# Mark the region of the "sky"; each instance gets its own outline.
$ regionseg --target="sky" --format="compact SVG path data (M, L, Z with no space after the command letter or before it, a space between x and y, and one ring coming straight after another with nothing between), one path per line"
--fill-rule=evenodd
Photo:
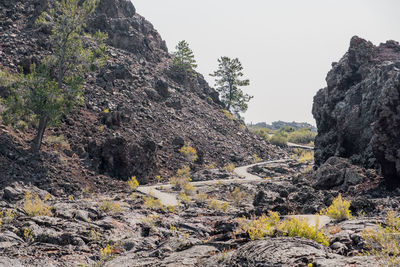
M177 43L182 40L186 40L193 51L198 65L197 71L203 74L210 85L214 87L214 78L208 75L218 68L217 59L223 56L236 57L243 63L245 78L250 78L250 86L243 88L244 92L254 96L249 105L249 109L244 115L246 123L271 122L276 120L306 122L316 125L311 113L313 97L319 89L326 86L325 78L333 62L337 62L347 51L351 37L357 35L372 42L377 45L388 40L400 40L400 0L228 0L132 0L137 12L151 22L166 42L170 52L174 51Z

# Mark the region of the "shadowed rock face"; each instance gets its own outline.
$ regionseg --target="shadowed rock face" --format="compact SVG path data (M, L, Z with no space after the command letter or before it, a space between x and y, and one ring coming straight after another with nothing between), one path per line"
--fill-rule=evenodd
M394 41L389 41L376 47L371 43L356 36L351 39L349 50L338 63L333 63L331 71L326 75L327 87L319 90L315 97L312 112L318 126L318 135L315 143L316 147L315 156L316 164L320 165L333 155L350 159L351 163L368 168L380 168L386 180L389 185L400 185L400 179L400 86L400 45Z

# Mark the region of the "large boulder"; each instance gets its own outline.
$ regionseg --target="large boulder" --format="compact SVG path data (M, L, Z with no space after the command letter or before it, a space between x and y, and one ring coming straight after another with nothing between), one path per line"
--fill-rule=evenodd
M322 164L329 158L333 156L349 158L351 163L368 168L380 168L389 185L400 185L400 104L400 45L394 41L389 41L376 47L371 43L356 36L351 39L349 50L338 63L332 63L332 69L326 77L327 87L320 90L314 98L313 115L316 120L318 132L315 143L316 147L315 160L317 166Z
M313 180L315 180L314 187L318 189L340 189L346 191L351 186L355 186L377 177L376 173L372 170L366 170L354 165L350 164L349 160L344 158L335 157L331 157L323 164L319 168L313 175Z

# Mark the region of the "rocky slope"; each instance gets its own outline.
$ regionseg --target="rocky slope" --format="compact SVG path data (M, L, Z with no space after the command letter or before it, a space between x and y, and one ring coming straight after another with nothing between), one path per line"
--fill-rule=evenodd
M88 76L85 85L85 103L65 118L60 126L47 130L46 137L62 135L65 142L57 148L50 142L45 143L41 159L31 159L29 154L25 151L34 131L30 128L21 131L12 129L1 125L0 154L0 185L12 181L29 181L46 189L56 190L59 181L69 181L69 190L63 182L59 185L65 190L72 192L85 182L98 183L109 177L125 180L135 174L142 184L152 180L159 174L165 179L188 162L177 150L185 143L194 147L199 155L198 161L191 165L192 170L196 170L207 164L215 163L218 167L231 162L238 164L251 161L254 153L266 159L276 156L275 149L247 130L241 121L231 121L222 113L223 106L218 97L218 93L208 85L201 74L195 76L182 74L171 69L171 57L164 42L153 26L136 12L132 3L127 0L102 0L88 26L87 31L93 32L99 29L108 33L108 65L100 71ZM47 7L48 2L44 0L16 1L6 0L0 2L0 66L11 71L16 71L18 65L28 70L31 63L39 62L42 57L51 50L46 41L49 37L47 28L36 29L33 24L36 16ZM7 97L7 88L0 88L0 96Z
M295 164L299 171L307 166L292 159L286 162L270 164L263 166L273 172L268 179L261 179L241 184L234 175L226 174L232 179L232 183L204 185L195 189L195 193L179 207L163 207L155 202L149 202L149 197L126 187L108 193L104 192L98 193L89 188L67 197L56 197L43 190L33 186L15 183L0 190L0 208L4 213L1 219L0 232L0 266L107 266L113 267L120 266L188 266L306 266L311 263L317 266L378 266L375 257L357 256L366 247L362 238L362 231L367 227L376 227L376 223L383 221L383 215L389 205L398 206L400 202L399 195L390 195L390 199L383 196L366 198L367 192L362 192L363 197L354 198L351 207L354 215L364 211L364 215L340 222L331 222L324 226L324 232L329 241L329 246L324 246L308 239L276 235L253 241L239 227L242 216L249 218L254 214L259 215L269 210L279 211L281 215L306 213L314 214L331 203L338 190L319 191L312 188L313 179L306 173L302 175L281 172ZM51 214L33 216L28 214L26 191L43 199L41 207L49 206ZM212 205L213 200L229 203L225 208ZM234 197L234 193L238 188L242 195ZM216 170L208 170L212 173L219 174ZM110 251L104 251L108 244ZM216 179L211 175L208 179Z
M366 248L361 231L383 221L385 212L391 208L397 210L400 204L399 190L390 192L379 186L381 178L376 172L355 167L346 159L333 157L316 171L312 172L312 163L289 157L290 149L283 150L271 146L249 132L241 121L232 121L225 117L217 93L209 87L200 74L195 77L174 72L170 67L171 59L165 44L149 22L137 14L131 2L126 0L101 0L87 31L103 30L109 34L108 51L109 61L104 69L87 77L85 87L85 103L63 119L60 126L48 129L43 149L39 157L32 156L27 149L34 132L31 127L16 129L0 124L0 266L193 266L348 266L378 266L376 257L358 255ZM47 7L48 0L1 0L0 5L0 66L14 72L20 64L26 72L30 64L38 61L51 50L46 41L49 36L45 28L37 29L33 27L34 17ZM324 224L323 229L329 244L325 246L308 239L284 236L283 232L277 231L261 240L251 240L249 233L241 228L240 223L271 210L279 212L283 220L288 213L312 215L329 205L339 193L352 201L350 208L355 217L349 220ZM130 188L124 180L136 174L141 183L154 182L155 175L161 175L164 181L179 168L189 163L194 181L214 180L194 187L185 195L175 192L167 192L179 196L181 205L165 207L152 197ZM263 178L245 182L226 170L214 168L232 162L238 165L253 161L254 153L265 160L278 158L286 160L251 167L248 171ZM177 151L185 142L198 150L199 159L191 164ZM0 97L7 97L7 88L0 88ZM157 190L163 191L170 190L159 182ZM228 183L222 183L220 179L230 179ZM319 152L318 163L322 162Z
M313 113L317 123L318 133L315 143L316 148L315 157L317 166L323 163L330 157L335 156L349 158L352 163L368 168L380 168L388 184L397 186L400 182L400 140L399 136L400 118L400 82L399 78L400 54L400 45L392 40L375 47L372 43L355 36L351 40L349 50L338 63L332 63L332 69L326 77L327 87L320 90L314 98Z

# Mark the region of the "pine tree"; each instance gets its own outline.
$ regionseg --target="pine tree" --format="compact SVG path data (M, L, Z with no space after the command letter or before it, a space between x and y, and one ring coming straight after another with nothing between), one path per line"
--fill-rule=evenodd
M178 43L176 47L176 51L174 53L173 66L185 72L193 72L194 74L194 69L197 68L196 60L194 59L194 55L192 50L190 48L188 43L184 40L183 40Z
M93 35L86 34L83 29L98 4L99 0L87 0L83 2L79 0L57 0L54 8L42 13L36 21L37 26L45 25L52 27L52 33L49 41L52 47L52 53L43 59L39 66L32 65L30 74L2 75L8 79L0 79L0 83L11 85L11 96L5 101L6 109L3 115L5 123L13 123L18 120L29 117L38 122L38 127L36 136L32 142L31 148L36 154L40 149L44 133L47 126L57 124L63 116L67 114L77 105L83 102L83 87L85 74L105 64L106 60L104 54L106 50L104 42L108 36L100 31Z
M228 57L222 57L218 59L219 66L218 70L211 74L212 77L216 77L215 81L215 85L217 88L217 90L220 94L222 102L225 104L227 109L231 112L237 117L240 118L240 113L245 112L248 108L248 102L254 97L244 93L240 88L244 86L249 86L250 82L249 79L240 79L244 75L242 71L243 69L241 62L237 58L231 59Z

